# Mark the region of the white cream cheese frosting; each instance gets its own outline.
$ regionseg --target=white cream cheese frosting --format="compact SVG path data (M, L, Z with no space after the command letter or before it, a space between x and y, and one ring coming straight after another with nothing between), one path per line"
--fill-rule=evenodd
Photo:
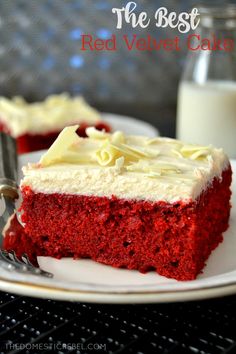
M32 103L27 103L22 97L18 96L11 99L4 97L0 97L0 121L8 127L12 136L16 138L26 133L30 133L34 134L50 132L61 130L67 125L83 123L84 121L90 125L96 124L101 119L100 114L87 103L81 96L71 97L67 93L61 94L48 96L45 101Z
M139 136L127 136L120 132L116 132L112 134L100 132L93 128L87 128L88 138L80 138L76 133L77 126L72 126L64 129L51 147L42 157L39 163L29 164L23 168L24 177L20 186L30 186L34 192L70 194L92 196L103 196L110 197L114 195L119 198L140 200L173 202L194 200L205 190L215 177L220 177L223 170L229 166L229 160L222 150L209 146L202 146L186 144L180 141L168 138L151 138Z

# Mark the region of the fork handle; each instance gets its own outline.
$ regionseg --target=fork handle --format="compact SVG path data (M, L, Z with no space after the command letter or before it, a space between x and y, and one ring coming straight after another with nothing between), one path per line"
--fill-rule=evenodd
M0 194L4 196L9 198L14 199L18 197L17 186L17 161L16 142L12 137L7 134L0 132Z

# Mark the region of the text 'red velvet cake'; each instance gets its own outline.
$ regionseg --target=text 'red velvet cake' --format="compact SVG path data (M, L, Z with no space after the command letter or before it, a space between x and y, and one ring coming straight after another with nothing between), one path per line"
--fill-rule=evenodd
M86 136L85 129L89 126L94 126L99 130L103 130L110 131L110 127L107 123L103 122L100 113L93 108L81 97L71 97L66 93L48 96L43 102L28 103L21 97L14 97L12 100L5 97L0 97L0 130L11 135L16 140L18 153L23 153L45 149L49 148L63 128L70 125L76 124L80 125L77 132L80 136Z
M192 280L199 274L212 250L222 241L222 233L227 229L230 210L230 201L231 167L228 159L221 149L216 149L210 146L189 145L179 141L167 138L151 138L136 136L126 136L120 132L110 133L100 132L93 128L87 128L88 138L81 138L76 135L77 125L64 129L51 147L38 163L23 167L24 177L20 185L23 194L22 213L22 220L25 224L25 232L36 249L38 255L59 257L89 258L111 266L138 270L142 272L153 270L162 275L180 280Z

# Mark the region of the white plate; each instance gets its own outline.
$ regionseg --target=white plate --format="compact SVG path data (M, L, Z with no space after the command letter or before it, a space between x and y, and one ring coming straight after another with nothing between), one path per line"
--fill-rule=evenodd
M103 120L109 123L114 131L117 130L121 130L125 132L126 134L135 135L141 135L151 137L151 138L159 135L159 132L155 127L148 123L144 121L134 118L126 116L110 113L102 113L102 120Z
M30 296L68 300L93 302L116 303L139 303L180 301L193 300L214 297L236 293L236 259L235 255L236 247L236 188L234 179L233 186L232 209L231 216L230 227L224 235L224 240L212 254L209 259L203 273L194 281L177 282L177 281L160 276L153 272L142 274L136 271L132 271L123 269L117 269L88 260L75 260L68 258L59 260L47 257L39 257L38 260L42 268L54 274L54 279L49 279L5 271L1 268L0 283L0 289ZM38 161L41 153L39 152L21 156L20 161L21 165L29 162ZM234 176L236 173L236 161L232 161Z

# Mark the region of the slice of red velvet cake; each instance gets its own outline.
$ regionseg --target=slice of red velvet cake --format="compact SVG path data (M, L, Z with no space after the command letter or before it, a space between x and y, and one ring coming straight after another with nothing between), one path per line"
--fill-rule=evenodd
M211 146L201 146L185 144L179 141L167 138L150 139L146 137L134 136L126 136L119 131L112 134L97 131L93 127L86 130L88 138L81 138L75 133L78 126L65 128L48 151L37 164L30 164L23 168L24 176L21 186L23 196L22 211L22 220L25 224L25 232L39 255L61 257L89 258L112 266L138 270L142 272L153 270L162 275L180 280L192 280L199 274L212 250L222 241L222 233L227 229L230 210L230 201L231 167L228 159L221 149L216 149Z
M4 97L0 97L0 130L10 134L17 142L18 153L24 153L44 149L48 149L55 140L60 132L64 127L76 124L80 125L77 132L80 136L86 136L85 129L89 126L95 126L96 129L110 131L109 125L103 122L100 113L93 108L81 97L75 97L73 98L66 94L48 96L45 101L28 104L22 97L16 97L11 100Z

